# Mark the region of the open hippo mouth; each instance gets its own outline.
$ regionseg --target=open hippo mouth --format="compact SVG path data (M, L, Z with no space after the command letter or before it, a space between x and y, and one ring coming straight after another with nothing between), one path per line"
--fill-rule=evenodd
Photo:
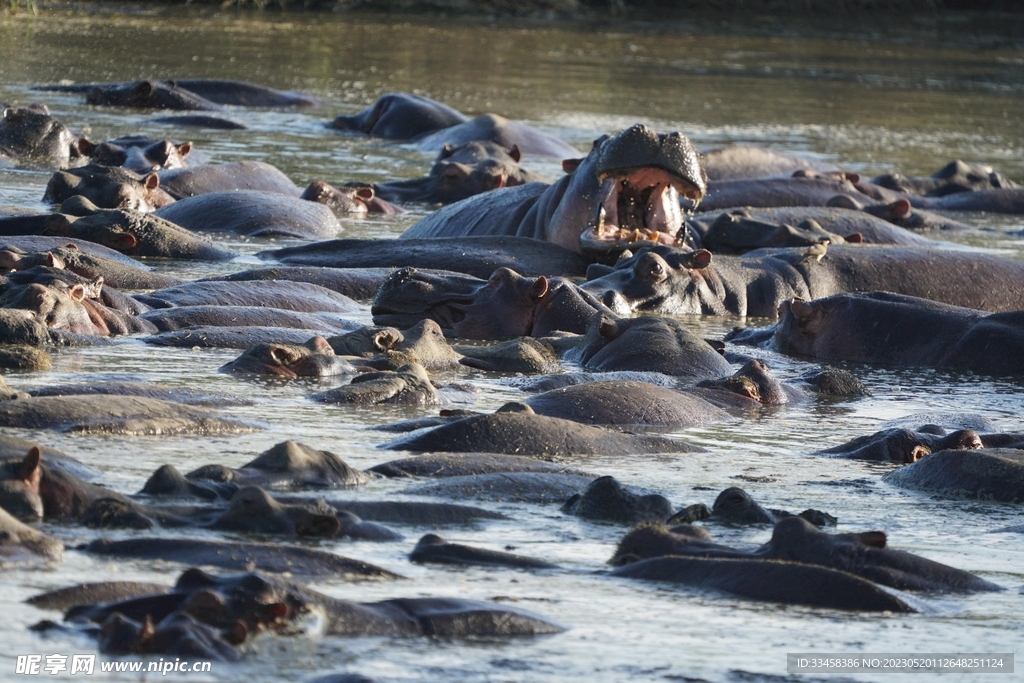
M603 252L659 244L670 246L683 246L687 242L679 196L687 197L696 206L707 191L706 175L700 164L697 152L687 138L679 133L659 134L638 123L617 136L608 139L601 145L596 171L601 184L599 204L581 236L581 248L586 252Z

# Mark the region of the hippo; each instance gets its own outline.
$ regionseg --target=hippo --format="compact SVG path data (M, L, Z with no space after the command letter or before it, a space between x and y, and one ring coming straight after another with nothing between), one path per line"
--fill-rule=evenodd
M17 163L50 166L66 166L72 161L90 154L95 145L84 138L74 134L62 123L52 116L44 105L34 105L27 107L3 107L0 119L0 161L5 158Z
M4 457L0 462L0 508L21 519L32 521L37 519L56 520L78 519L95 500L107 497L125 499L110 491L89 483L55 465L54 461L48 457L46 463L41 462L42 452L38 446L31 446L25 455L15 458ZM22 401L5 401L0 403L2 407Z
M393 240L343 239L259 252L258 257L290 265L319 266L337 268L399 268L410 267L455 272L486 279L498 268L506 267L524 276L579 276L585 274L590 261L579 254L552 244L528 238L503 236L471 236L463 237Z
M68 384L39 387L28 389L25 395L34 397L50 396L103 395L136 396L173 402L188 405L211 407L250 405L254 402L232 394L208 391L187 387L167 387L156 385L150 382L101 382L93 381L87 384Z
M62 213L53 214L46 221L43 235L84 239L110 248L132 257L152 257L216 261L234 258L237 254L198 237L192 232L158 216L124 209L102 210L79 196L68 200L61 207ZM76 215L66 215L67 205L73 202L77 205Z
M116 289L157 289L181 284L179 279L170 276L154 272L140 263L133 265L80 250L73 241L67 245L42 251L30 252L12 245L0 246L0 272L25 269L40 265L68 270L88 280L94 280L100 276L105 284Z
M70 84L36 86L32 89L43 91L82 92L87 93L87 101L92 104L178 110L215 110L220 105L252 107L276 107L315 106L321 104L318 99L306 94L293 91L283 91L240 81L213 79L171 79L159 81L147 80L133 82Z
M1024 317L1019 311L992 313L885 292L872 292L863 294L839 294L809 302L795 299L782 305L780 321L770 344L781 352L824 359L874 363L907 367L916 366L948 368L992 375L1021 375L1024 371ZM877 339L886 339L885 344L878 344Z
M39 609L64 611L73 606L122 600L143 595L151 595L163 592L169 592L171 587L161 584L130 581L106 581L85 583L49 591L29 597L23 602Z
M297 91L284 91L240 81L217 79L176 78L167 82L181 88L183 88L220 105L267 108L272 107L300 107L317 106L322 103L318 98Z
M140 317L154 324L157 330L164 332L199 327L243 327L247 326L262 327L292 328L296 330L312 330L307 335L307 339L315 332L341 332L358 327L357 323L339 319L328 314L307 313L255 306L205 305L198 305L156 309L144 312Z
M337 455L329 451L318 450L289 440L277 444L239 468L230 468L220 465L206 465L190 472L184 478L170 465L161 466L148 480L140 493L151 495L165 495L178 492L174 485L181 479L204 486L210 483L229 484L235 487L249 485L275 489L322 488L350 488L366 484L370 481L370 475L350 467Z
M324 205L328 208L337 216L361 217L373 214L378 215L391 215L404 212L400 208L377 196L374 187L359 183L351 183L341 188L333 186L323 181L313 181L301 194L299 198Z
M572 495L565 502L561 508L564 513L599 521L632 524L651 521L663 521L672 515L673 509L671 504L662 494L638 493L629 490L611 476L604 476L592 481L583 492Z
M862 205L876 203L874 198L858 190L851 181L842 176L799 177L723 180L708 182L705 197L700 199L699 208L704 212L745 207L783 207L828 206L828 202L837 195L846 195Z
M366 365L381 370L396 370L402 366L415 363L430 371L458 370L463 357L448 344L440 326L432 320L424 319L403 332L391 327L365 327L346 334L328 338L328 342L338 355L362 356Z
M300 196L300 189L277 168L268 163L259 161L244 160L231 163L174 168L161 170L158 174L161 188L174 199L179 200L204 194L244 190L251 191L276 193L294 197Z
M0 426L33 429L51 429L63 432L111 434L210 434L242 433L256 431L262 428L254 423L226 417L192 407L156 399L128 396L85 395L37 397L14 401L0 402Z
M28 345L12 344L2 344L0 348L0 368L27 371L46 371L52 369L53 364L51 356L45 351ZM0 334L3 334L2 328Z
M143 175L124 168L90 164L85 166L55 172L48 182L43 197L44 202L60 204L74 196L84 196L97 207L111 209L121 208L144 212L149 212L172 203L176 200L161 188L159 176L154 171Z
M956 158L928 177L909 177L899 173L885 174L872 179L872 183L888 189L909 195L940 197L952 194L994 189L1013 188L1019 187L988 165L968 163Z
M900 487L916 490L946 498L991 501L1018 504L1024 502L1024 452L1016 448L997 448L940 451L884 475L883 480Z
M111 655L136 655L159 654L186 656L206 661L233 662L240 660L240 655L230 646L239 636L233 631L222 632L199 622L185 611L174 611L156 623L147 615L140 623L117 613L112 614L100 624L98 649L101 653ZM240 631L243 640L245 632L243 627Z
M0 506L0 566L6 567L16 565L34 564L59 561L63 555L64 546L60 541L21 522L4 508Z
M150 123L189 128L206 128L218 130L247 130L248 126L219 116L201 115L196 114L190 115L181 115L150 118L146 120Z
M776 176L787 177L800 170L807 170L824 173L830 173L840 171L835 165L815 159L794 156L767 149L738 145L732 145L721 148L712 149L701 154L701 163L710 181L761 178Z
M528 155L561 159L570 159L578 156L579 151L561 139L518 121L510 120L494 113L486 113L464 122L416 136L408 142L420 149L429 151L442 150L448 146L462 145L476 141L495 144L507 148L515 146Z
M715 501L708 516L690 513L684 515L687 521L695 521L701 519L723 522L735 525L774 524L783 519L796 516L806 520L816 526L834 526L837 522L836 518L826 513L812 509L806 510L796 515L783 510L764 508L754 501L746 491L736 487L731 487L721 492Z
M97 145L90 155L90 162L99 165L124 167L137 173L143 174L164 169L181 168L197 163L204 163L198 153L191 162L186 160L193 151L191 142L177 143L167 140L158 140L144 136L133 135L109 140Z
M694 243L714 253L727 254L742 254L759 248L810 246L827 239L832 244L854 243L887 244L910 246L935 246L933 241L864 212L830 207L767 208L755 209L748 208L698 214L686 219L685 225L700 237ZM823 223L818 218L832 219Z
M469 417L437 427L429 431L397 439L383 445L385 449L424 452L496 453L547 456L591 455L612 452L622 455L649 453L676 453L699 452L704 450L684 442L663 437L636 435L610 431L566 420L537 415L525 404L512 404L507 410L485 415Z
M436 455L426 455L389 461L369 468L369 472L392 478L421 477L453 477L506 472L545 472L571 474L583 474L577 470L555 463L551 463L534 458L511 455L487 454L440 454Z
M251 190L238 190L202 194L176 201L157 210L154 214L188 230L230 233L256 237L280 236L304 239L321 239L335 237L342 229L333 213L325 206L280 193Z
M104 288L102 277L90 282L67 271L52 269L42 269L38 266L25 271L18 271L17 275L26 277L25 283L10 283L0 296L0 307L20 311L27 317L32 317L53 330L62 330L82 335L108 336L156 331L151 324L136 317L133 310L107 306L103 299L110 301L113 297L119 305L124 295L116 295L108 288Z
M419 563L449 564L463 566L479 566L502 567L522 569L558 569L557 565L544 561L510 553L478 548L450 542L435 534L427 534L421 538L409 556L412 562Z
M526 337L484 346L454 345L453 349L462 356L459 362L464 366L484 371L526 374L549 373L560 373L562 370L558 360L556 351L550 343Z
M390 580L404 578L399 575L375 565L317 549L276 543L270 544L212 541L194 539L154 537L118 540L98 539L79 547L83 551L95 555L217 567L233 570L250 570L315 577L342 577L346 580ZM123 598L102 596L90 602L105 602ZM134 593L132 597L146 593Z
M589 154L578 164L565 164L571 172L551 185L535 183L492 191L447 206L427 216L403 233L402 239L450 236L488 235L514 235L548 241L578 253L586 247L600 252L602 241L616 241L628 234L633 242L639 240L675 244L683 223L679 203L680 195L698 202L706 192L706 180L695 151L687 138L679 133L659 134L638 124L617 135L598 139Z
M573 353L586 370L597 372L626 371L651 371L692 380L718 378L732 373L730 365L715 348L690 332L675 319L664 317L648 316L632 319L622 319L603 313L595 313L578 348L578 356Z
M524 401L536 414L567 419L593 425L636 426L685 428L735 419L730 414L698 396L671 389L633 381L616 381L612 380L575 385L534 395Z
M939 211L968 211L998 213L1019 215L1024 212L1024 189L1017 187L1013 188L992 189L958 193L933 198L925 197L911 197L910 202L915 208Z
M314 266L278 266L252 269L226 275L205 278L199 281L284 280L310 283L327 288L356 300L371 300L381 284L392 272L392 268L333 268Z
M532 182L542 182L544 178L520 167L522 152L517 144L507 147L491 142L470 141L464 144L445 144L426 177L373 183L372 189L376 196L389 202L425 202L435 204L447 204L502 187L514 187Z
M281 327L251 326L194 326L152 335L142 338L145 343L156 346L187 348L219 348L245 350L261 344L271 345L280 344L299 346L309 341L310 337L318 332L327 333L322 331Z
M424 367L414 362L392 371L369 372L355 376L350 384L313 395L312 399L321 403L362 405L395 404L421 407L448 403L446 399L431 382Z
M323 595L294 582L283 581L254 573L230 577L218 577L190 568L181 575L171 593L110 603L102 603L70 611L66 618L99 623L117 612L131 619L147 614L158 620L171 612L185 608L200 621L214 627L225 628L240 622L247 633L255 633L267 627L286 633L289 626L310 614L320 613L325 616L325 631L327 635L412 637L426 635L445 637L488 636L519 636L561 633L565 628L532 613L494 603L454 598L402 598L373 603L353 603Z
M349 313L358 310L358 305L349 298L313 284L288 281L205 281L189 283L136 296L136 299L154 308L218 305L229 306L249 306L279 309L298 312Z
M259 344L249 349L236 359L220 367L221 372L241 374L275 375L284 378L309 377L326 377L347 374L353 374L357 371L350 363L335 355L327 340L320 336L314 336L303 345L275 344Z
M740 370L730 377L699 381L697 387L718 389L735 393L764 405L778 405L800 402L807 399L807 394L798 387L781 382L772 376L767 366L761 360L753 359L743 365Z
M86 102L92 105L187 111L216 111L220 109L219 105L207 99L167 81L142 80L116 84L94 84L89 89L79 88L86 92Z
M280 502L288 504L320 504L324 502L340 514L350 514L364 520L383 523L434 527L446 525L464 525L485 520L508 520L507 516L501 513L478 507L448 503L438 503L399 501L372 501L346 500L314 501L306 497L282 495L277 497Z
M1024 283L1024 264L989 254L903 247L877 247L853 245L830 247L820 261L807 260L802 249L759 249L742 257L714 256L705 250L687 253L661 247L640 249L633 257L619 262L614 269L593 270L594 277L582 286L620 315L630 311L666 313L755 316L777 319L781 302L796 297L811 300L842 292L885 290L949 304L992 311L1017 310L1020 306L1017 283Z
M914 206L911 200L905 197L886 197L877 203L865 204L848 195L837 195L827 202L827 206L836 209L852 210L871 215L908 230L921 231L940 231L961 232L977 229L968 224L950 217ZM871 191L871 187L866 187L862 184L856 184L857 187L867 192ZM801 211L798 207L792 211Z
M427 274L412 268L403 268L396 271L382 283L370 310L376 324L406 327L424 318L435 321L458 337L476 339L500 339L523 336L547 336L556 331L583 333L595 311L610 312L591 295L582 293L576 285L562 278L524 277L509 268L497 268L485 282L467 276Z
M695 527L688 523L672 526L659 522L644 522L631 529L619 542L613 555L607 562L613 566L622 566L645 559L671 555L699 555L705 553L720 556L740 556L741 552L727 546L714 543L710 534L701 527Z
M1024 446L1024 434L988 433L980 434L973 429L956 429L949 431L937 425L927 424L914 429L892 427L854 439L841 445L819 451L818 453L836 457L906 464L913 463L936 452L950 450L970 450L990 447L1017 448Z
M401 92L384 94L374 103L355 115L339 115L328 126L337 130L356 131L383 138L398 140L409 140L423 134L450 127L468 121L467 117L451 107L425 97Z
M450 476L406 489L404 494L448 497L458 500L472 500L542 504L559 504L586 487L593 480L593 476L577 474L545 471L541 472L501 472L460 476Z

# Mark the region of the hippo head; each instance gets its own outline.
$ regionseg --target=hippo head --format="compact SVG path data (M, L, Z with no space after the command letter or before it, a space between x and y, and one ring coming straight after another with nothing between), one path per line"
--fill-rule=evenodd
M96 207L108 209L122 208L143 212L149 212L172 203L174 199L160 188L160 179L154 171L143 176L124 168L90 165L55 173L49 180L43 200L59 204L76 195L84 196Z
M614 566L620 566L648 558L661 556L683 554L686 547L711 540L710 534L702 528L687 524L669 527L661 523L644 523L633 529L622 538L608 563Z
M535 277L525 277L506 267L496 269L485 285L475 294L472 303L461 307L459 318L452 326L457 335L464 338L497 339L531 335L536 307L549 293L548 279L543 276Z
M55 159L63 164L72 158L76 158L92 149L92 144L83 139L77 138L61 123L51 116L47 108L41 104L28 107L4 108L0 120L0 147L7 155L28 160L40 160Z
M699 161L699 156L688 139L680 133L658 134L639 123L615 136L603 138L595 142L593 170L600 185L596 203L580 238L580 245L586 250L600 250L610 244L621 248L639 243L650 244L682 245L685 237L679 196L687 198L696 206L707 191L707 177Z
M48 286L35 282L27 285L9 288L0 298L0 307L26 310L38 321L45 324L48 328L82 334L109 336L110 330L99 316L93 314L95 308L85 305L93 290L93 286L102 287L102 278L98 278L98 283L86 284L79 283L71 285L55 282Z
M336 215L364 216L370 214L391 214L400 213L401 209L376 196L373 187L364 183L351 183L340 188L335 187L323 181L314 181L301 193L301 198L325 205Z
M13 271L24 270L38 266L64 270L66 266L66 262L59 255L49 251L29 253L15 247L5 247L0 250L0 274L5 274Z
M712 508L712 519L724 521L735 524L769 524L774 522L775 518L766 510L758 504L743 489L732 487L722 491L716 499Z
M235 373L275 375L286 378L331 376L353 372L352 366L342 359L336 356L330 344L322 337L316 336L302 345L297 345L278 343L261 343L244 352L239 358L221 367L219 371Z
M404 336L401 331L393 327L373 326L367 326L345 334L333 336L327 339L336 355L358 356L367 357L393 349L398 344L404 340Z
M323 505L311 506L283 505L275 500L259 487L249 486L241 488L230 500L228 507L213 523L212 528L223 530L311 537L323 537L330 538L336 536L341 529L341 525L333 509Z
M845 444L822 451L846 458L901 463L913 463L935 452L946 450L966 450L984 448L982 439L974 430L959 430L946 434L944 428L932 426L925 426L915 430L900 428L894 428L859 437Z
M825 303L818 301L808 302L798 297L781 303L778 310L779 324L773 337L772 344L774 348L784 353L803 355L813 355L817 335L826 330L830 311Z
M672 513L671 503L663 496L656 494L639 495L626 489L614 477L604 476L593 481L582 494L575 494L566 501L562 508L563 512L591 519L623 523L654 522L666 520Z
M784 404L789 401L789 396L781 382L771 375L767 366L761 361L752 359L733 375L726 378L701 382L700 386L715 386L741 395L765 405L775 405Z
M170 613L155 626L149 614L139 623L119 613L112 614L103 621L99 630L99 651L106 654L177 654L205 660L224 661L237 661L240 657L229 644L243 642L248 631L242 623L222 634L200 622L187 613L178 611Z
M522 154L517 144L507 148L492 142L473 141L460 145L445 144L429 173L434 185L429 190L431 199L443 203L450 203L495 189L520 185L537 178L518 167Z
M119 166L143 174L163 169L185 168L187 164L186 160L192 149L192 142L177 144L169 140L154 141L140 137L136 138L130 137L102 143L96 146L91 155L91 163L106 166Z
M274 446L240 468L239 473L288 475L293 480L300 480L304 486L355 486L367 483L370 479L369 475L351 467L333 452L319 450L288 440Z
M29 449L24 459L4 462L0 463L0 507L19 519L30 521L42 519L44 515L44 508L39 489L42 478L41 453L38 447L34 446Z
M590 293L618 315L629 315L635 311L654 311L677 314L702 314L723 315L729 313L723 303L724 287L713 267L711 252L702 249L695 252L687 252L663 246L639 249L636 254L620 259L614 267L592 266L587 270L588 280L580 288Z

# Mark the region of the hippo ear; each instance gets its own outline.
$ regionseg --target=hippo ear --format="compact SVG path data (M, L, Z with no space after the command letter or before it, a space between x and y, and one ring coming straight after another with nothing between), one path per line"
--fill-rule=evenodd
M863 208L861 204L848 195L838 194L829 199L826 204L827 207L842 208L853 210L860 210Z
M813 309L805 300L798 298L794 298L790 303L789 310L798 320L807 320L813 315Z
M529 296L535 300L543 299L548 294L549 288L547 279L543 276L539 276L531 287Z
M146 190L152 191L156 189L159 185L159 177L156 172L151 172L147 174L143 181Z
M395 330L386 329L378 332L372 336L371 341L375 348L380 351L386 351L394 347L398 342L402 341L401 333L397 334Z
M900 199L886 206L886 214L888 218L904 219L910 216L912 208L910 202L905 199Z
M139 643L144 643L150 641L155 634L155 627L151 615L147 614L139 631L137 638Z
M80 156L92 156L97 148L96 144L83 137L72 143L72 149Z
M238 645L244 643L248 636L248 629L244 622L240 620L236 620L231 626L222 633L222 638L231 645Z
M65 267L63 260L56 256L51 252L46 252L46 263L47 267L58 269L64 269Z
M599 332L601 336L607 340L611 341L617 338L621 333L619 329L618 321L603 315L602 314L599 324Z
M842 175L846 180L852 184L856 184L860 182L861 178L860 174L855 172L847 172Z
M10 107L7 107L3 109L2 116L3 119L7 119L9 115L13 115L14 113L14 109Z
M854 534L857 541L866 546L878 548L885 548L887 544L887 538L885 533L881 531L871 531Z
M64 247L66 248L78 251L78 247L77 244L73 243L69 243Z
M120 248L129 249L136 247L137 241L133 235L126 233L116 233L116 242Z
M704 341L715 350L715 351L724 356L726 348L725 342L718 340L713 340L705 339Z
M318 335L307 341L306 346L318 353L330 355L334 355L334 352L328 341L323 337Z
M522 154L520 149L517 144L513 144L508 151L509 156L517 163L521 162Z
M189 155L192 149L193 143L190 141L186 141L177 147L178 155L183 159Z
M449 143L446 143L441 150L438 157L438 160L444 159L449 157L456 151L456 147Z
M83 301L86 297L86 290L83 284L77 284L66 290L71 299L77 302Z
M280 365L285 366L293 363L299 360L296 353L291 348L280 345L274 345L271 349L269 354L272 359Z
M583 159L581 158L576 158L574 159L567 159L562 161L562 167L563 171L567 174L572 174L578 167L582 163Z
M696 270L707 268L712 262L712 253L704 248L695 252L690 256L689 267Z
M32 446L25 457L19 465L17 469L17 476L32 490L38 491L42 473L41 468L41 452L38 446Z
M855 244L864 243L864 238L862 234L858 232L856 232L845 236L843 239L848 243Z

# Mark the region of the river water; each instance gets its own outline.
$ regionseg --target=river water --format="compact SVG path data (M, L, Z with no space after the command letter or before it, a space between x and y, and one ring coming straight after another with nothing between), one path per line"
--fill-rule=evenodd
M1024 182L1024 56L1014 22L980 22L974 18L876 20L862 24L763 22L751 27L716 21L653 25L586 25L382 16L254 13L188 8L103 8L80 13L53 11L0 15L0 102L45 102L54 114L95 141L135 132L188 139L218 162L254 157L277 165L302 186L315 178L335 182L418 176L430 166L431 156L393 143L334 133L322 125L339 113L356 111L389 90L407 90L439 99L467 113L495 112L530 122L585 150L594 138L638 121L687 134L701 147L743 142L820 158L869 175L892 170L928 175L954 157L991 163L1013 180ZM771 409L738 421L684 432L685 439L708 448L708 454L581 458L579 468L662 491L678 506L712 501L719 490L739 484L767 507L824 509L840 518L839 531L882 529L892 545L981 575L1010 589L1004 594L922 596L920 615L882 616L761 604L654 584L609 579L599 574L624 529L563 516L556 507L481 503L509 513L513 521L442 530L447 539L545 558L566 567L556 574L411 565L405 557L424 529L402 528L406 542L324 542L319 547L385 566L410 580L373 583L318 582L316 588L352 600L443 595L505 600L555 619L570 629L562 635L505 641L261 636L239 664L215 664L208 680L299 681L332 672L358 672L381 681L743 681L785 676L786 652L854 653L1014 652L1024 634L1024 535L989 532L1024 520L1020 507L940 500L895 489L879 479L888 467L824 459L811 452L875 430L884 422L923 413L965 411L986 416L1000 429L1020 430L1024 400L1019 383L926 370L851 366L874 394L867 398ZM50 372L4 375L13 388L120 378L217 390L253 399L256 404L227 411L265 424L262 433L217 437L106 437L13 431L80 458L101 472L100 482L133 493L160 464L172 463L181 471L214 461L235 467L288 437L341 454L352 466L367 467L395 456L376 447L388 439L367 427L431 411L339 408L306 399L333 382L243 380L216 372L236 352L153 348L127 338L112 346L60 351ZM239 79L317 94L325 106L303 111L231 111L247 131L174 130L147 122L149 113L88 107L74 94L31 92L29 85L69 79L77 82L184 76ZM50 615L20 602L36 592L89 580L126 579L172 582L183 567L164 563L109 561L69 550L62 564L46 571L5 570L0 585L0 680L14 679L15 654L94 652L93 642L65 637L42 639L26 627ZM962 216L979 228L957 240L1016 258L1024 257L1018 217ZM0 205L39 210L49 170L0 170ZM220 240L247 255L225 264L150 261L159 270L191 278L249 268L271 240ZM347 237L396 237L427 209L384 219L343 222ZM488 411L519 395L500 376L481 373L459 376L482 389L472 408ZM768 540L770 528L711 528L718 541L749 546ZM763 321L693 317L687 321L706 336L720 336L736 325ZM364 499L401 495L405 485L381 480L360 491L333 494ZM764 353L775 374L793 378L808 364ZM95 538L95 531L73 527L47 527L69 546ZM556 178L559 164L525 159L524 166ZM887 680L885 675L846 675L847 680Z

